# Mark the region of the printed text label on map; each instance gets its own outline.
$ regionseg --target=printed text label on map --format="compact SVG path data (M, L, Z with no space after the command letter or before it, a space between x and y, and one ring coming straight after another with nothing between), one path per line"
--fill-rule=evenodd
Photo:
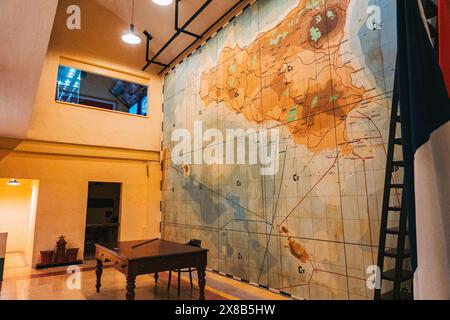
M177 165L194 164L222 165L245 164L261 164L260 174L265 176L274 175L278 172L279 166L279 147L280 135L278 129L261 129L257 131L254 129L242 130L244 129L226 129L225 137L221 130L215 129L208 129L203 132L203 123L200 121L194 121L194 135L193 144L190 130L178 128L173 131L171 137L172 142L177 143L171 152L172 162ZM210 143L206 146L202 145L205 141Z

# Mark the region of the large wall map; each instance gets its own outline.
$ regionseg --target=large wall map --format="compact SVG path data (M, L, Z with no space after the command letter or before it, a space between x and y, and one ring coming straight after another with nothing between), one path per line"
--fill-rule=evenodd
M390 105L396 50L395 19L395 0L259 0L245 10L166 76L164 90L164 115L162 233L164 238L181 242L199 238L209 250L209 268L306 299L372 299L373 292L366 287L367 267L376 263ZM195 121L201 121L204 129L216 128L224 132L228 129L278 129L281 135L279 146L279 171L274 175L261 175L259 164L175 164L170 154L176 143L171 140L174 129L185 128L193 135Z

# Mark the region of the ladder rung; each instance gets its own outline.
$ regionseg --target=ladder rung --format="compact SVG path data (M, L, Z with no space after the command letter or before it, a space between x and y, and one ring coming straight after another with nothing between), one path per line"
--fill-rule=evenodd
M388 207L388 211L395 211L399 212L403 209L400 207Z
M393 166L398 167L404 167L404 162L402 161L393 161Z
M398 253L397 249L387 249L385 252L385 256L389 257L394 258L398 257ZM410 253L409 249L405 249L403 255L404 258L408 258L410 257Z
M398 145L402 145L402 138L396 138L394 141L394 143Z
M393 300L394 297L393 290L386 292L381 295L381 299L384 300ZM401 291L400 296L400 300L412 300L412 296L409 292L405 291Z
M391 183L390 188L397 189L403 189L403 185L401 184L392 184Z
M396 274L395 269L392 269L382 273L382 278L389 281L395 281L396 279ZM413 278L413 272L409 270L402 270L402 276L401 281L403 282L405 281Z
M398 234L400 233L400 229L397 227L393 227L395 228L390 228L386 229L386 233L391 234L399 235ZM405 234L408 234L408 230L405 230Z

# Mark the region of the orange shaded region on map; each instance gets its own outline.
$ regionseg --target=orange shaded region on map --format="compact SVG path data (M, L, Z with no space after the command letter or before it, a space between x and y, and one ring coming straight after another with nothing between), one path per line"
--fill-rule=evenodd
M214 66L207 65L201 76L200 97L206 107L212 103L222 103L232 112L241 113L249 121L259 124L270 121L287 126L295 143L305 145L310 152L318 153L324 150L339 150L343 155L352 153L352 147L348 140L345 123L348 113L361 103L365 88L355 86L352 82L352 74L357 71L341 57L340 48L345 41L344 30L349 0L302 0L277 26L261 34L250 44L242 49L239 45L223 48L220 53L218 64Z
M281 227L281 232L286 234L288 236L288 240L290 251L292 255L303 263L306 263L310 258L310 257L304 246L299 242L294 239L290 236L289 231L286 227Z

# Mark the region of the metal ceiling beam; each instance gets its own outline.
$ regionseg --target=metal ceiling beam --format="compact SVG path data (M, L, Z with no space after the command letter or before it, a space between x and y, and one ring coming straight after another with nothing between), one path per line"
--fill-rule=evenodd
M167 66L162 69L159 73L161 75L166 69L168 67L171 65L184 54L200 39L202 38L209 32L222 20L232 12L240 5L246 0L240 0L232 7L217 20L206 30L200 35L200 38L195 40L179 54L168 63Z
M207 7L213 0L206 0L204 4L180 27L178 26L179 16L179 2L182 0L175 0L175 33L163 46L151 59L149 56L149 50L150 44L152 37L148 31L144 31L144 35L145 35L147 39L146 50L146 64L142 70L144 71L152 64L162 65L165 69L168 65L157 61L156 60L166 49L178 36L182 33L189 35L196 38L196 41L202 37L191 32L186 30L186 29Z

